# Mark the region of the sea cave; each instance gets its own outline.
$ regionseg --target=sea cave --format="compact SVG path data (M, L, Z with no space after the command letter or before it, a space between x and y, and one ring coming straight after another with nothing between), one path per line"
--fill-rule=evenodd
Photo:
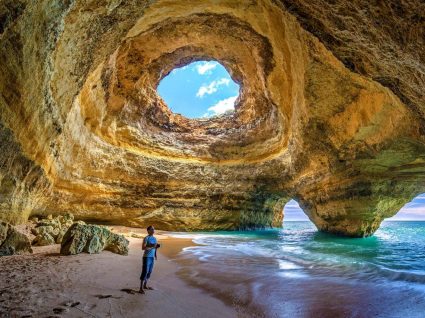
M249 1L229 0L206 1L58 0L0 0L0 220L12 226L24 225L32 218L49 219L71 215L82 222L144 229L151 224L164 231L234 231L279 228L284 224L284 206L293 198L319 232L354 238L371 237L385 219L393 217L407 203L425 191L425 7L424 1L268 0ZM188 116L172 110L159 92L160 82L174 71L200 62L217 63L228 73L238 92L228 97L234 108L219 113Z

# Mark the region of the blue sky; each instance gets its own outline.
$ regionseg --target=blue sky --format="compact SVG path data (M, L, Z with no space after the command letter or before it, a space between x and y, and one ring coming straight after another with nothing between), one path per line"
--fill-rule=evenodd
M189 118L206 118L221 114L225 112L234 110L234 103L239 93L239 85L234 82L224 67L216 61L201 61L194 62L183 67L174 69L169 75L162 79L158 86L157 90L162 98L173 112L181 114Z
M387 220L425 220L425 193L424 193L414 198L411 202L407 203L394 217L386 219ZM284 209L285 213L284 217L284 221L292 221L309 220L295 200L290 200L286 205Z

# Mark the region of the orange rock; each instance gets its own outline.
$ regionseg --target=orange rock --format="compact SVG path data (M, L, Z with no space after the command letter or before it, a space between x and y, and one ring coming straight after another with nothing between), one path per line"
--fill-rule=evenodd
M109 6L95 2L49 1L33 3L9 1L0 15L6 17L0 29L0 60L4 61L0 74L0 218L20 224L31 215L72 213L79 219L135 226L155 225L167 230L209 230L280 226L283 216L282 207L294 197L319 229L350 236L365 236L373 233L384 218L394 215L404 203L425 190L424 57L424 19L416 19L408 12L425 13L419 0L401 4L400 11L385 5L366 4L369 14L364 14L363 2L336 0L334 6L321 1L313 6L307 1L238 1L234 0L204 1L175 1L157 0L140 4L123 2ZM172 113L155 91L159 81L174 68L194 61L218 59L241 86L235 113L209 119L193 120Z

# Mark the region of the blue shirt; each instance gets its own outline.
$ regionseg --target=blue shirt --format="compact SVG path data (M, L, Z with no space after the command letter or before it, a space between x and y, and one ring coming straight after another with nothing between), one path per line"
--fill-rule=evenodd
M156 238L153 236L146 236L143 241L144 244L146 244L146 247L151 247L158 243L157 242ZM144 254L143 257L154 257L155 255L156 248L153 248L149 250L144 250Z

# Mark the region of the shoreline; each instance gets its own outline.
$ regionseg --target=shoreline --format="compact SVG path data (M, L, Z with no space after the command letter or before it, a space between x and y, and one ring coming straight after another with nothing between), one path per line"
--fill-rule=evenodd
M130 242L128 257L105 251L99 254L83 254L64 256L59 254L60 245L33 247L33 254L0 257L0 317L143 317L153 314L163 317L230 317L340 317L348 315L363 317L419 317L425 305L422 299L425 292L422 276L417 273L390 271L397 259L392 255L393 251L405 251L405 245L392 239L395 227L383 227L382 233L371 239L349 241L336 237L329 241L316 235L317 231L311 227L306 231L296 227L297 233L291 233L292 240L279 240L268 231L261 232L258 240L220 237L204 240L204 233L191 233L156 231L155 235L161 244L150 284L156 289L143 295L133 292L139 288L139 277L141 270L142 238L147 235L145 229L114 226L111 231L118 234L125 234ZM373 260L381 251L386 253L385 259L393 265L383 271L373 266L364 272L347 265L351 255L368 254ZM329 265L321 262L323 255L343 258ZM310 253L308 258L301 257L291 249L295 246ZM262 245L269 241L273 246ZM267 249L267 256L262 253L263 249Z
M197 245L189 238L177 238L167 234L172 232L158 231L155 235L162 245L158 252L158 256L150 282L155 290L147 291L145 295L129 293L128 290L138 290L140 282L139 277L141 269L141 253L142 238L126 237L130 242L128 256L123 256L104 251L98 254L83 254L64 256L59 254L60 244L34 248L34 254L0 257L0 316L5 317L45 316L54 317L142 317L154 314L160 317L239 317L235 309L201 288L195 288L186 282L178 273L181 269L175 258L183 248ZM112 226L114 233L131 232L136 234L145 233L144 229L138 229Z
M295 225L282 235L270 235L269 231L259 232L257 238L244 235L229 237L225 235L208 238L201 236L198 242L205 246L201 248L195 248L179 255L177 261L182 264L181 277L191 285L205 290L210 294L230 305L241 315L246 314L252 317L403 317L423 317L424 307L425 283L423 272L423 239L412 234L421 235L425 230L424 224L420 224L421 231L415 232L419 228L394 222L388 222L372 238L358 239L346 239L336 236L321 236L312 225ZM400 260L405 260L404 268L400 268Z
M244 279L240 281L234 277L220 277L224 272L217 272L209 270L202 270L203 262L197 257L190 253L183 254L179 253L175 255L175 262L180 265L180 269L177 273L180 278L187 284L193 288L201 290L215 298L220 300L225 304L236 312L237 317L244 318L255 318L278 317L278 315L267 312L266 308L252 303L253 294L248 300L240 298L239 295L240 291L231 290L226 288L227 282L232 281L232 284L240 286L242 289L242 295L246 290L242 283ZM185 233L183 239L192 241L191 245L186 247L204 246L204 244L199 244L193 241L197 237L187 238L191 233ZM214 277L214 284L209 285L208 281ZM179 237L177 236L173 236L174 232L170 232L172 237ZM242 274L239 278L243 276Z

